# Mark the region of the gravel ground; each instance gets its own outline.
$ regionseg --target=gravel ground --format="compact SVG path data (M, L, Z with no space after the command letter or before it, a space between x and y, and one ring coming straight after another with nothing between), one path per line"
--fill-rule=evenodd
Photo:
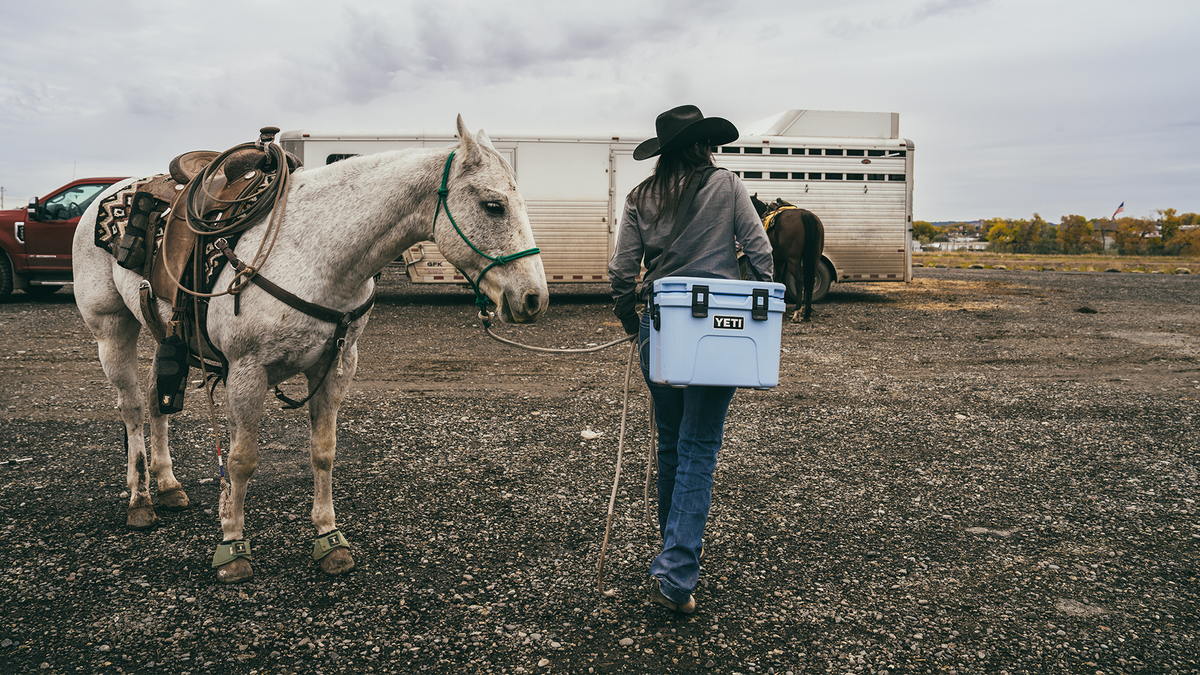
M658 544L641 513L646 433L644 385L635 388L623 478L602 593L597 590L596 570L616 452L627 349L582 356L550 356L512 349L487 338L472 319L471 296L458 289L413 288L388 271L363 344L356 388L342 409L334 490L340 525L353 545L358 567L344 578L326 578L312 561L306 414L269 405L261 432L262 460L247 501L247 533L255 549L255 579L243 585L219 586L209 565L219 535L216 472L206 408L196 391L171 425L176 471L194 505L143 533L125 530L124 460L114 398L68 291L42 300L16 293L0 307L0 516L0 671L47 673L329 673L352 672L587 673L1182 673L1198 671L1197 401L1200 397L1200 276L919 269L912 284L836 285L809 325L784 323L781 385L771 392L739 391L729 415L695 616L677 616L647 602L646 572ZM498 328L506 336L549 347L613 340L621 332L601 286L555 291L549 315L536 326Z

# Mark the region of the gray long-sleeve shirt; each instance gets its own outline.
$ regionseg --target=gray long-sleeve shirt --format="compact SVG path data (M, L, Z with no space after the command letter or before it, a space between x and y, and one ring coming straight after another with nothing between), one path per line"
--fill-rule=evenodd
M740 279L734 241L740 243L753 268L762 279L770 280L774 273L771 247L761 222L740 179L727 170L717 169L697 192L685 218L690 218L690 222L671 248L656 277L675 276ZM641 213L631 195L626 200L613 256L608 264L616 315L624 320L635 313L638 303L644 301L651 289L637 289L637 279L644 259L647 268L654 268L666 244L673 225L673 218L660 218L658 213Z

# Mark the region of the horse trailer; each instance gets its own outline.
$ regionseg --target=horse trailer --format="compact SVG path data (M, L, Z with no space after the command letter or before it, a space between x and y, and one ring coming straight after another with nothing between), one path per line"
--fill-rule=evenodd
M716 163L740 176L749 191L768 203L778 197L817 214L826 230L825 247L813 301L823 298L833 281L911 281L913 142L899 137L897 113L873 113L790 110L746 127L738 141L713 150ZM597 136L517 134L498 133L490 139L514 169L549 283L607 283L607 271L626 194L652 172L654 161L633 161L633 149L645 138L625 135ZM281 133L281 146L312 167L355 156L406 148L441 147L458 143L453 134L424 132L351 132L296 130ZM402 261L413 283L465 283L466 279L441 256L432 242L424 242L405 251Z

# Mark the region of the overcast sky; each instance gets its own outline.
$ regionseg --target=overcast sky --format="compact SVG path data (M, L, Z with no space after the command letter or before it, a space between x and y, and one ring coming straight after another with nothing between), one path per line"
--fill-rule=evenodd
M453 130L455 115L488 132L523 131L651 136L657 113L686 102L743 126L788 108L898 112L901 136L915 143L915 218L928 221L1040 215L1054 222L1067 213L1106 218L1124 200L1127 215L1146 216L1163 207L1200 213L1200 1L1021 0L659 1L652 0L554 1L359 0L349 3L308 1L112 2L5 2L0 22L0 181L8 209L77 177L161 173L174 155L197 148L220 150L255 138L258 127Z

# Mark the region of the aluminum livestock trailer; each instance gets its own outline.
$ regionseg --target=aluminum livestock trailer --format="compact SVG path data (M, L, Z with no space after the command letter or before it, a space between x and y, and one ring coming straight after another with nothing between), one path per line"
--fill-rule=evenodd
M745 127L741 139L714 151L717 164L738 174L750 192L769 202L778 197L818 214L826 228L826 244L813 300L823 297L833 281L911 281L913 143L898 136L898 114L789 110ZM514 168L549 283L607 283L607 271L626 194L652 172L653 160L634 162L631 152L645 138L629 135L589 136L501 133L491 136L493 144ZM443 147L457 143L454 133L421 131L397 132L293 130L281 134L281 145L311 168L359 155L412 147ZM413 283L466 283L461 274L444 260L432 242L424 242L406 251L402 260Z

